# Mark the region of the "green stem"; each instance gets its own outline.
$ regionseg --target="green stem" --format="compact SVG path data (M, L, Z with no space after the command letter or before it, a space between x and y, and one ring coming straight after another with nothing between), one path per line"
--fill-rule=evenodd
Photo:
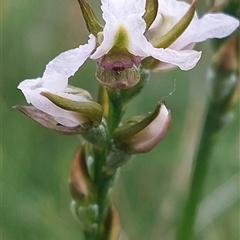
M121 105L118 101L116 105L116 103L110 102L109 105L109 110L108 125L108 129L110 137L112 137L114 131L118 126L121 121L122 117L122 103Z
M186 204L177 232L176 240L192 240L194 235L194 225L196 217L197 209L199 203L201 199L204 189L204 185L208 170L215 141L217 140L218 133L221 129L225 123L227 118L227 114L231 106L231 102L234 91L237 85L237 74L230 72L223 72L218 70L220 69L214 70L213 68L212 75L213 89L212 95L210 99L202 134L199 145L199 147L194 160L192 180L191 182L189 195Z
M96 204L98 208L97 218L93 218L93 224L96 223L97 227L96 231L91 229L85 229L85 240L104 240L109 239L109 234L111 231L108 226L110 224L106 218L107 209L108 211L110 206L109 194L109 190L113 183L116 170L115 168L111 169L105 169L106 160L109 155L113 149L113 134L116 129L119 125L122 119L127 103L139 93L142 89L149 78L149 72L145 70L141 70L141 78L138 84L134 88L128 89L107 89L108 97L104 96L104 88L100 85L99 94L99 103L103 106L108 106L108 113L106 114L107 118L107 125L106 134L108 137L107 143L105 145L97 144L90 145L92 150L91 154L94 160L93 164L94 174L92 174L92 179L96 188L97 194ZM85 139L90 140L89 136L85 136Z

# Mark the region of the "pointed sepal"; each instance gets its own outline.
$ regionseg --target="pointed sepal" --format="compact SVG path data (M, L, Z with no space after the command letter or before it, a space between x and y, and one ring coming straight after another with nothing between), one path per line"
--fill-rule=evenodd
M193 0L193 1L188 10L184 15L171 29L171 30L161 37L157 44L154 44L154 47L159 48L166 48L170 46L174 41L178 39L183 32L184 32L191 22L194 16L198 1L199 0Z
M41 92L41 96L42 95L47 98L53 103L59 107L66 110L79 113L89 119L89 124L92 126L96 126L100 124L102 118L103 112L102 106L93 101L81 101L81 102L68 99L52 93L48 92Z
M146 3L145 10L145 14L144 12L143 18L146 24L146 31L148 30L155 19L157 15L158 11L158 0L147 0Z
M103 27L98 20L93 11L90 5L87 1L83 0L78 0L85 22L89 32L93 34L96 38L99 32L102 32L103 28Z

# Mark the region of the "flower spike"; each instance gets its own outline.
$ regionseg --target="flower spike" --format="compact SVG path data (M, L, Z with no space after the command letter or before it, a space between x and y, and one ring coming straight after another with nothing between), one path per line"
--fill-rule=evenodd
M191 22L194 16L198 0L193 0L192 4L191 5L188 10L180 20L180 21L175 24L169 32L168 32L163 36L161 38L157 44L154 46L157 48L166 48L168 47L184 32Z
M157 15L158 11L158 0L147 0L146 3L145 9L146 9L144 14L143 17L143 18L146 23L146 28L145 32L146 31L148 30L155 19Z
M89 32L93 34L96 38L99 32L102 32L103 28L103 27L99 22L92 9L90 5L87 1L83 0L78 0L78 1L80 5L81 10Z

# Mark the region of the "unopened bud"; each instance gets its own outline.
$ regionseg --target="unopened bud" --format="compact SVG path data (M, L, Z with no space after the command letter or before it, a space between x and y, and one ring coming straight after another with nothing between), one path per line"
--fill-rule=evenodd
M130 154L140 153L144 153L149 151L156 146L158 142L162 139L165 134L170 126L171 120L170 113L164 104L158 104L154 112L153 112L147 116L141 116L130 119L123 125L118 128L114 133L114 141L117 147L122 150Z
M71 195L75 201L82 205L88 205L94 203L96 199L96 191L93 183L90 178L87 167L85 157L84 146L81 147L81 148L76 151L71 167L70 177L69 182L69 188Z
M104 231L103 238L100 239L102 240L117 240L119 239L120 231L120 226L118 213L115 207L113 205L109 207L106 213L104 220Z
M97 234L98 226L97 221L98 213L98 211L99 213L97 204L91 204L87 206L79 206L79 204L75 201L73 200L71 203L70 209L72 213L79 221L81 226L84 230L86 232L92 233L90 234L92 235Z

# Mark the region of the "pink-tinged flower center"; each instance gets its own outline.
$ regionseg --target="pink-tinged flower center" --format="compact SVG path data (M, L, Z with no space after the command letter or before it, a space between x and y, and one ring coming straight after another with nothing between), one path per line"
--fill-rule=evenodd
M123 71L126 69L132 68L135 65L137 67L140 65L141 59L139 56L135 56L130 54L108 54L106 55L105 55L98 60L98 65L106 70L111 70L118 73Z

